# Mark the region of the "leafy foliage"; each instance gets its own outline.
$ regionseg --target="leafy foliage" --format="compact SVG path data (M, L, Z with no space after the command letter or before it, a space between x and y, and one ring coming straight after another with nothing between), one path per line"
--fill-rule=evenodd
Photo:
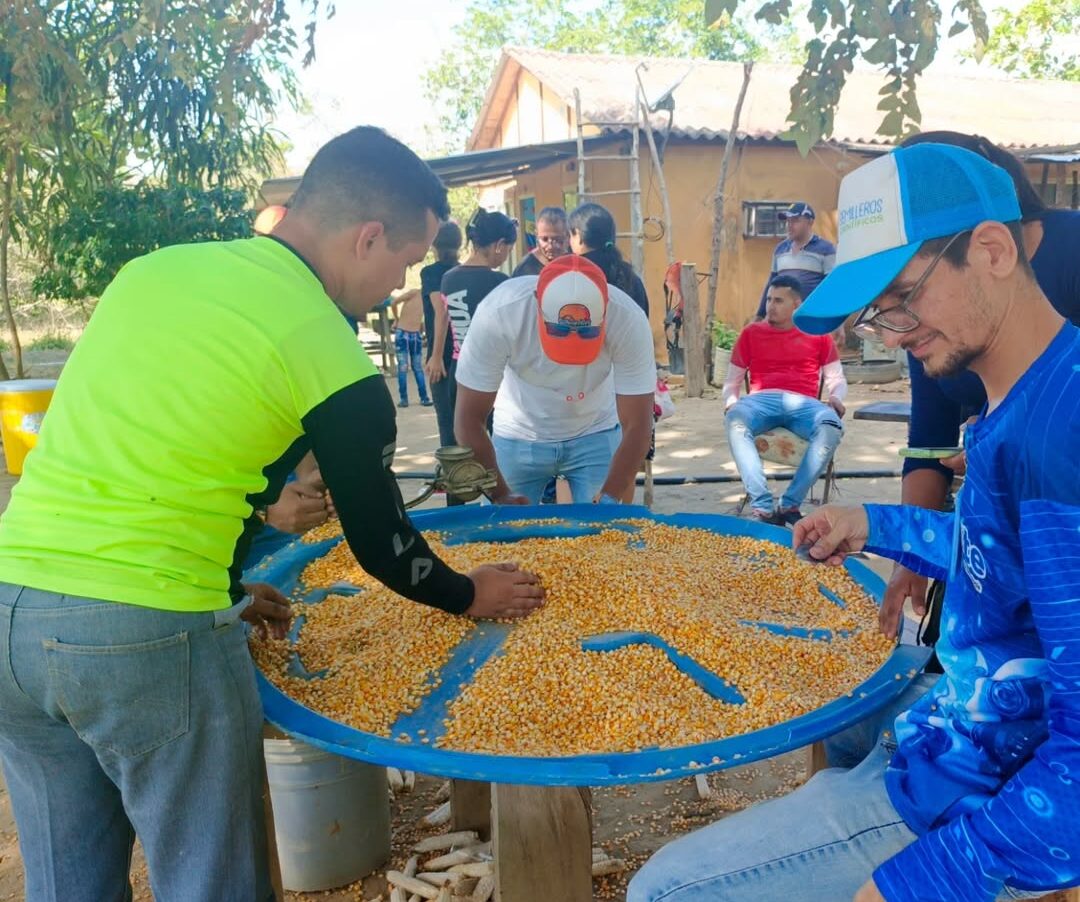
M268 124L278 104L299 102L290 62L297 43L283 0L69 0L18 0L0 4L0 296L9 325L18 369L21 364L8 287L7 250L11 240L49 260L56 258L47 242L70 212L111 186L147 178L161 184L206 187L254 186L280 159L279 139ZM302 0L310 12L309 39L319 10L319 0Z
M1032 0L1016 12L1001 9L997 11L998 23L992 30L987 47L987 56L994 64L1019 77L1050 78L1080 81L1080 0Z
M544 4L522 4L512 0L471 0L464 21L453 29L454 38L436 65L424 74L425 92L437 114L436 130L447 152L463 149L479 111L502 47L512 45L566 52L584 52L726 59L760 58L769 46L772 57L785 47L794 47L794 28L761 26L756 33L727 15L718 29L706 29L701 17L701 0L606 0L598 5L564 0L552 0Z
M791 91L791 109L786 137L795 141L804 156L814 144L832 133L835 110L848 75L859 58L883 71L883 84L878 108L884 113L878 132L897 139L917 130L922 117L916 98L916 80L933 60L937 51L942 15L939 0L810 0L808 19L817 34L808 44L802 71ZM979 0L957 0L952 8L950 36L970 28L974 35L974 56L981 58L989 38L987 19ZM776 24L789 20L792 13L791 0L755 0L757 18ZM705 20L711 23L735 12L743 0L705 0Z
M251 237L252 217L244 191L219 188L206 190L180 187L156 187L143 185L133 188L110 186L95 194L85 206L74 208L66 219L52 226L46 238L53 257L34 281L34 290L48 297L70 299L99 296L123 265L135 258L164 246L202 241Z
M713 347L726 350L732 350L735 342L738 338L739 332L723 321L717 320L713 323L712 332L712 341Z

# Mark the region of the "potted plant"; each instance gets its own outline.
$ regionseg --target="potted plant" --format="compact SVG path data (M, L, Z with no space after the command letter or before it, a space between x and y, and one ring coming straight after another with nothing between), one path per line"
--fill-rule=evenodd
M713 383L721 386L727 374L731 358L731 352L739 333L725 322L717 320L713 325L712 333L713 351Z

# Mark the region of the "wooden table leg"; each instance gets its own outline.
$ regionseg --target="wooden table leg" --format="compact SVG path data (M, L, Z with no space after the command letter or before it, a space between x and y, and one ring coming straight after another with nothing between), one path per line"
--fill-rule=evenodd
M824 742L818 741L807 747L808 760L807 769L807 777L810 778L819 771L829 768Z
M490 839L492 819L492 791L490 783L466 780L454 779L451 783L451 822L453 831L474 830L485 840Z
M592 829L589 790L575 787L548 787L493 784L492 789L492 833L496 872L496 902L592 902Z

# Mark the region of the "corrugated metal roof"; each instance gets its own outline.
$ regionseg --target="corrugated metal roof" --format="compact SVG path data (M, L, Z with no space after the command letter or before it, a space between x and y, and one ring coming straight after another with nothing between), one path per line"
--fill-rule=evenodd
M581 91L583 120L632 123L636 68L642 61L648 65L641 77L651 103L678 82L674 90L674 134L689 138L724 139L742 80L742 63L652 57L575 54L510 47L505 49L468 146L472 149L490 148L497 139L499 119L519 68L524 68L572 107L574 87ZM1000 144L1014 148L1080 146L1080 82L1008 79L983 72L976 76L926 75L918 81L918 94L923 130L944 129L981 134ZM791 89L800 71L798 66L757 63L741 115L739 137L773 139L786 129ZM888 142L876 133L883 114L877 107L884 76L871 70L850 73L834 121L832 140L848 144L880 144ZM657 125L666 122L666 114L657 117Z

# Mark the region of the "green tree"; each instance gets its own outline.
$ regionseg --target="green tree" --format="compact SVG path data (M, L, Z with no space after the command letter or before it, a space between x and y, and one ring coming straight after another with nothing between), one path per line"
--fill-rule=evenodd
M111 186L96 193L83 204L73 208L67 217L51 225L45 238L51 251L51 259L34 280L33 290L46 297L74 300L100 296L122 266L133 259L164 246L210 240L227 240L252 236L252 214L245 191L217 187L209 189L144 185L135 187Z
M785 136L795 141L804 156L814 144L832 134L834 114L846 79L858 58L879 68L884 75L878 108L884 114L878 130L884 136L898 138L917 130L921 117L916 94L917 79L936 56L942 22L940 0L810 0L807 18L817 35L806 44L803 69L791 91L790 126ZM752 0L704 0L705 22L721 22L743 5L755 8L755 18L776 25L792 20L792 0ZM949 36L957 35L970 28L974 36L973 56L981 60L990 37L986 15L979 0L958 0L951 6Z
M298 95L289 63L297 41L282 0L120 0L108 4L89 0L16 0L0 5L0 299L8 323L17 372L22 373L21 351L8 288L8 250L13 239L51 261L46 238L69 211L107 186L140 178L152 178L166 185L228 186L252 183L279 158L278 139L267 125L276 103L296 102ZM308 0L313 16L308 26L311 39L318 3ZM8 376L0 359L0 378Z
M997 23L991 32L987 47L987 58L996 65L1018 77L1031 78L1050 78L1080 81L1080 0L1032 0L1015 13L1002 8L996 11Z
M472 0L463 21L453 29L453 38L439 62L424 74L425 92L437 114L437 145L445 152L462 150L473 126L503 46L516 45L567 52L587 52L724 59L760 58L767 47L789 46L794 29L785 25L758 28L758 35L728 14L718 29L706 29L701 17L701 0L606 0L598 5L565 0L553 0L544 4L522 4L512 0Z

